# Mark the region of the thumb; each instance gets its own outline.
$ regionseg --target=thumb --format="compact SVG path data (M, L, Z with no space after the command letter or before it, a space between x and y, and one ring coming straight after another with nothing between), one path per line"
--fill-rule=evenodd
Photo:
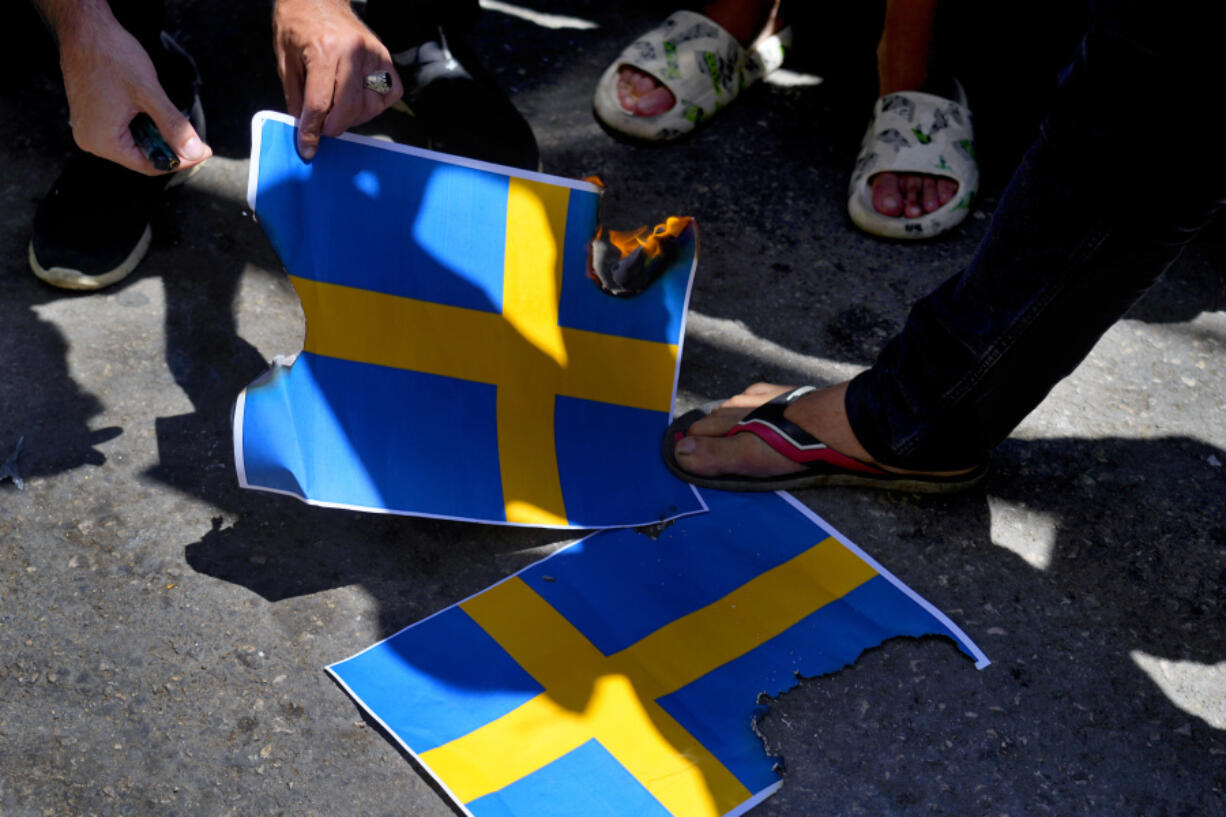
M180 112L164 94L146 111L153 120L166 142L181 160L180 170L202 162L212 156L212 150L201 138L187 117Z

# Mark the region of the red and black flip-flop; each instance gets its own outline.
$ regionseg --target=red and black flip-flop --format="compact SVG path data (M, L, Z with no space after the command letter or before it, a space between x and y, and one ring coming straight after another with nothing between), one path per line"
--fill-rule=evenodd
M827 486L871 487L881 489L923 493L951 493L969 489L983 480L989 470L986 463L965 473L949 476L936 476L894 473L835 451L785 417L784 412L789 403L813 390L813 386L804 386L780 395L749 412L725 436L729 437L742 433L754 434L773 449L804 468L800 471L783 475L764 477L733 474L702 476L686 472L676 460L674 449L677 441L683 438L691 425L714 411L721 403L711 403L682 415L669 426L662 441L662 455L667 467L678 478L701 487L741 491L768 491Z

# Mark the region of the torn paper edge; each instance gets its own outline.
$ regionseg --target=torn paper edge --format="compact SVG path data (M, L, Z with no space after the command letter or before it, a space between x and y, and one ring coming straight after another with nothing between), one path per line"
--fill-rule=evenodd
M455 808L468 817L476 817L461 800L420 756L348 685L333 668L376 648L405 630L420 625L486 591L517 576L528 569L545 562L599 531L561 546L551 554L530 564L499 581L406 627L349 657L335 662L325 667L327 673L359 707L365 715L378 723L385 735L393 741L433 780ZM779 780L756 793L720 817L739 817L758 805L778 791L783 784L782 775ZM696 492L701 502L703 497Z
M418 626L518 576L529 569L545 563L601 531L594 531L578 539L561 545L552 553L527 565L498 581L405 627L348 657L327 665L324 670L350 697L366 715L378 723L385 733L428 774L456 807L469 817L475 817L449 788L421 758L341 677L334 668L384 644L408 629ZM784 490L775 493L849 549L946 627L975 660L975 668L982 670L991 662L978 646L951 619L899 579L810 508ZM720 817L739 817L778 791L785 779L781 778ZM764 751L769 758L770 749L758 729L751 723L751 728L762 741ZM783 694L796 688L802 680L798 678ZM695 489L695 496L706 506L702 493ZM830 677L832 672L814 677Z
M863 560L877 572L933 616L964 644L976 661L976 668L983 669L991 663L979 647L946 615L908 586L819 515L786 491L775 491L777 495ZM384 638L349 656L330 664L324 669L340 681L333 671L333 667L353 659L390 641L406 630L421 625L451 609L457 607L537 566L559 556L572 546L600 533L605 530L617 530L622 528L597 529L577 539L560 545L555 551L540 559L530 563L511 574L423 618L409 624ZM695 489L694 494L709 512L701 491ZM355 695L354 700L361 702Z
M974 659L976 668L982 670L991 663L987 656L969 636L945 614L925 599L850 540L835 527L827 522L815 512L786 491L774 492L794 507L809 519L830 532L833 537L863 560L901 591L945 626Z
M291 366L296 355L285 357L279 356L271 362L269 370L244 388L236 399L232 420L232 441L238 484L244 489L291 497L311 506L376 514L487 524L499 526L564 530L608 530L656 525L709 511L709 507L694 485L689 486L700 508L660 519L656 518L597 528L589 526L530 523L387 509L309 499L296 492L249 484L242 452L242 431L247 389L264 381L277 365ZM523 170L400 144L346 132L338 139L441 162L600 194L604 188L590 182ZM262 125L269 120L296 127L296 120L286 114L265 110L252 116L252 145L248 180L247 203L254 216L256 210L257 183L262 141ZM690 267L681 315L680 329L668 419L672 421L674 417L690 300L697 268L699 249L696 228L694 255Z
M276 366L283 365L280 358L273 360L270 370L242 390L236 399L232 420L232 442L237 479L240 488L266 493L290 497L311 506L381 515L432 519L509 527L598 532L602 530L612 530L650 526L672 522L685 517L709 512L709 506L696 486L688 485L699 506L695 509L675 514L663 519L656 518L597 528L573 525L542 524L457 516L381 508L311 499L296 492L250 484L247 479L243 454L243 424L247 389L261 382Z

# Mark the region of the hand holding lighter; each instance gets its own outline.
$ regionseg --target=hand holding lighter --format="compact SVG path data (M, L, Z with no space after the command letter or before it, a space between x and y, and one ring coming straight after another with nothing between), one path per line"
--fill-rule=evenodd
M145 157L150 160L156 169L162 171L174 171L179 167L180 161L174 150L169 146L150 117L144 113L139 113L131 122L129 126L130 131L137 146Z

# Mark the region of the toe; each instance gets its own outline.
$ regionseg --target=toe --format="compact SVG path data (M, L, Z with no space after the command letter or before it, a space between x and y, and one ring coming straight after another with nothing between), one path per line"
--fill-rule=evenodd
M898 176L887 172L876 175L872 182L872 198L874 209L881 214L890 217L896 217L902 214L903 201Z
M660 86L642 95L633 109L635 113L642 116L655 116L663 113L672 108L675 102L673 95L667 88Z
M624 110L642 116L655 116L668 110L676 103L673 95L655 77L631 66L623 65L618 72L616 88L619 102Z
M749 476L771 476L790 473L801 470L800 466L777 453L755 436L750 434L740 434L730 438L686 437L677 443L674 450L677 463L686 472L699 476L716 476L726 474Z
M686 431L689 438L720 438L735 426L738 421L748 412L743 409L722 406L695 421Z
M759 382L752 385L739 394L729 399L690 426L687 433L693 436L713 438L721 437L734 427L749 411L783 393L790 391L796 387Z
M921 202L924 213L931 213L937 210L941 205L939 200L936 179L931 176L923 176Z
M641 95L650 92L661 84L652 75L634 68L626 68L625 70L629 72L631 81L636 92Z
M619 68L617 76L617 89L619 101L627 111L632 111L642 95L654 87L650 77L634 67L624 65Z
M923 214L920 198L923 186L922 177L914 174L908 174L901 177L901 186L904 198L903 213L907 218L917 218Z
M619 70L616 87L619 102L623 109L627 111L632 112L639 96L635 90L634 77L631 69L624 67Z
M739 395L731 399L734 400L747 396L757 397L761 403L761 398L772 399L780 394L790 391L796 388L794 385L784 385L765 382L757 382L748 387Z
M938 200L942 206L952 200L956 194L958 189L958 182L952 179L946 178L941 178L937 180L937 188Z

